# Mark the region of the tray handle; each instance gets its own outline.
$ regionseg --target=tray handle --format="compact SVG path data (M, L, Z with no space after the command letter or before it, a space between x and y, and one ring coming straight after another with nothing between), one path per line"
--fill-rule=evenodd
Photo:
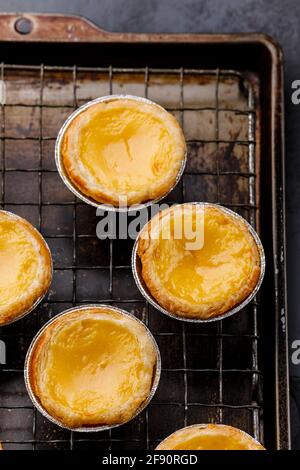
M101 40L108 41L116 38L117 33L111 33L103 30L90 21L82 17L69 15L57 14L13 13L2 13L0 16L0 40L11 41L65 41L76 42Z

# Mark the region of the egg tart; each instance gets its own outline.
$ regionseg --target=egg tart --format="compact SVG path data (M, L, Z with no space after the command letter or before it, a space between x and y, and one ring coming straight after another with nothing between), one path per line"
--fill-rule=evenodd
M245 432L233 427L225 425L209 424L199 424L186 427L181 429L172 434L163 441L157 446L156 450L265 450L261 444Z
M89 103L80 108L72 115L63 127L58 138L58 147L59 159L69 182L82 194L99 203L104 203L116 206L129 206L159 199L172 189L179 177L185 161L186 147L183 133L175 117L158 105L146 99L125 95L104 97Z
M9 323L23 316L30 311L44 295L47 291L50 285L52 276L52 265L51 254L45 241L39 232L27 221L11 213L4 211L0 211L0 326Z
M215 319L230 311L250 296L260 283L263 272L262 260L264 254L258 247L259 240L255 233L244 219L231 211L217 205L201 203L187 203L163 210L151 219L142 230L136 242L136 250L141 266L140 271L142 280L152 299L170 315L185 319L197 319L201 321ZM135 273L138 285L144 295L145 291Z
M25 378L29 393L35 404L42 407L41 412L58 424L69 429L85 431L90 428L120 425L131 419L145 406L152 396L158 380L157 375L159 356L156 344L150 333L140 321L123 311L105 306L86 306L70 310L58 316L44 327L33 342L26 359Z

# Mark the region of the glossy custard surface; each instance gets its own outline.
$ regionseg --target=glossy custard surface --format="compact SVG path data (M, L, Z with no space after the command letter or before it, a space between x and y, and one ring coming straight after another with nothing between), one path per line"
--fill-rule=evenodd
M206 210L204 214L204 225L199 219L199 229L204 231L204 243L200 249L187 249L187 244L189 240L184 237L180 240L173 239L167 240L161 239L155 251L155 263L158 275L165 288L175 295L186 300L191 303L208 302L206 303L218 302L233 292L240 283L242 279L246 279L252 268L253 244L249 244L249 238L245 232L241 231L239 227L223 214L216 211ZM194 212L193 216L187 215L184 219L202 217ZM179 217L175 212L175 220Z
M133 414L147 396L151 387L154 363L154 350L143 328L133 320L126 317L124 322L122 316L111 313L107 310L99 314L93 310L78 312L68 317L61 317L61 321L45 336L45 341L38 363L37 390L42 402L47 410L49 402L59 418L69 425L77 427L86 424L99 424L118 423L129 414ZM145 359L145 343L150 352L149 357Z
M170 210L158 220L153 222L150 232L150 244L142 246L140 252L143 267L142 274L148 286L155 297L163 295L162 302L168 307L182 309L196 313L199 305L199 311L208 316L215 310L225 310L230 301L234 302L235 298L242 301L243 290L249 281L256 282L259 274L259 259L257 247L247 227L232 216L215 207L203 205L202 210L197 210L195 206L186 204ZM178 237L178 225L183 227L182 236ZM170 237L165 237L166 227L169 227Z
M263 447L250 436L236 428L228 426L208 425L206 426L185 428L176 432L164 441L158 446L158 449L163 450L263 450Z
M102 183L118 192L123 192L129 190L139 190L144 188L169 169L167 165L172 164L172 154L174 150L174 144L167 129L161 120L152 115L141 112L138 107L129 109L123 105L111 109L107 106L102 111L95 115L91 119L80 131L79 144L79 156L82 163L91 173L98 183Z
M49 393L57 401L74 409L79 409L85 413L101 412L121 401L128 399L138 384L142 367L137 338L127 329L108 320L97 321L90 319L82 321L77 321L72 324L62 328L53 339L48 354L48 359L45 365L47 369L52 371L50 375L46 375L45 386Z

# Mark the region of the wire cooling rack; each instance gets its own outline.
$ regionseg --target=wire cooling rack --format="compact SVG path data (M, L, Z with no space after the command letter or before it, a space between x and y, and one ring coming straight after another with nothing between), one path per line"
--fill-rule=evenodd
M54 279L47 297L34 313L14 324L0 329L0 338L6 346L6 363L0 368L0 439L7 449L150 449L174 430L192 423L216 422L235 425L263 442L262 376L259 366L259 342L260 330L257 317L259 303L257 299L237 315L226 320L205 325L187 324L163 316L144 301L134 283L129 264L133 240L99 240L96 236L96 226L99 220L94 209L78 200L64 187L56 171L54 159L54 145L57 132L67 116L82 103L99 96L115 93L129 93L150 98L165 107L177 117L184 130L188 147L188 162L183 178L164 202L203 201L218 202L240 213L255 227L258 220L258 214L255 160L256 148L257 91L254 80L236 71L222 70L136 68L128 69L112 67L102 68L38 65L28 66L1 64L1 162L0 191L2 207L28 219L42 232L52 251L54 262ZM156 396L146 410L132 422L108 432L87 434L74 433L58 428L43 417L33 408L26 393L23 378L23 366L27 349L35 333L46 321L65 309L76 304L106 303L127 309L145 321L156 338L162 354L162 378Z

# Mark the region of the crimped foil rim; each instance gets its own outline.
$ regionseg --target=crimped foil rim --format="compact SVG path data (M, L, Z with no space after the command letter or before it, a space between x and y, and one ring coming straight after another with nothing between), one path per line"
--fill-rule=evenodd
M20 315L8 321L9 322L0 323L0 327L4 327L5 326L10 325L22 319L32 312L43 300L46 296L50 288L53 277L53 263L52 254L48 244L42 234L26 219L16 214L6 210L1 209L0 212L2 212L7 214L12 218L16 219L17 220L24 220L29 223L32 227L33 230L41 236L45 244L45 246L50 256L51 268L50 272L51 276L51 278L48 289L38 298L32 306Z
M139 204L135 204L131 206L121 207L117 207L107 204L101 203L81 192L74 184L68 176L66 172L62 161L60 148L64 134L70 124L79 114L95 104L102 102L107 102L122 99L128 99L153 105L166 111L162 106L147 98L126 94L116 94L112 95L108 95L97 98L84 104L75 110L65 121L59 131L55 145L55 160L57 169L60 176L67 188L78 198L86 203L104 211L115 212L130 212L144 209L154 204L159 202L167 196L176 186L182 177L185 167L187 159L187 151L185 152L183 160L174 183L168 190L167 192L155 199Z
M33 404L41 414L53 423L62 428L65 429L76 432L97 432L109 430L120 426L127 423L137 417L148 405L152 399L157 389L160 380L161 370L161 358L159 349L154 337L146 325L140 320L132 314L122 309L104 304L91 304L87 305L73 307L62 312L51 319L40 329L33 339L30 345L26 355L24 367L24 377L26 389ZM61 422L48 413L46 409L41 404L36 397L32 389L30 379L30 364L33 352L37 342L40 337L48 327L59 318L77 310L86 310L91 308L108 309L108 308L131 318L143 325L149 338L152 342L156 353L156 367L153 376L153 380L151 390L147 398L136 411L134 415L128 420L124 422L112 425L92 426L87 426L79 428L73 428L66 426Z
M190 317L178 316L162 307L151 294L146 285L142 277L141 270L137 263L140 262L137 252L139 240L142 230L141 230L136 239L133 247L132 256L132 271L137 286L144 298L155 308L162 313L172 318L182 321L194 323L208 323L222 320L235 314L241 310L249 304L251 300L255 297L261 286L265 272L266 261L263 247L259 236L247 220L235 212L225 207L218 204L205 202L188 202L186 203L173 205L174 207L185 204L216 207L226 213L243 222L249 230L257 246L260 259L260 275L256 285L252 292L240 303L222 315L206 319L202 319Z

